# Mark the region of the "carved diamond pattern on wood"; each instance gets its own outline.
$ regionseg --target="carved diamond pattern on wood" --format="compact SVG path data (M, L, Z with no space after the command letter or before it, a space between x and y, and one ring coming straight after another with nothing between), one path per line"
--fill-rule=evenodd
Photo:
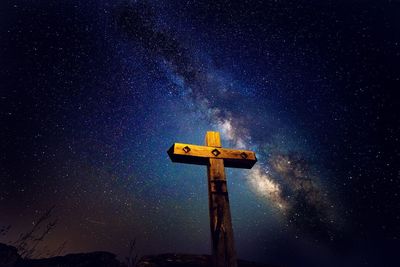
M219 150L215 149L211 151L214 156L217 156L221 154L221 152Z
M191 151L191 149L187 146L186 145L183 149L184 152L187 153Z
M243 152L239 155L244 159L245 159L249 156L244 152Z

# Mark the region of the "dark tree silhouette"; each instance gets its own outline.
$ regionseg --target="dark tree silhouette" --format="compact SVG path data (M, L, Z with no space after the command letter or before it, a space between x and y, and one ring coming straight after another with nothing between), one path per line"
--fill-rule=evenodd
M128 256L126 258L126 263L128 267L136 267L138 263L139 259L138 258L138 254L136 251L136 239L130 241L129 248Z
M22 258L31 258L35 256L37 257L41 255L37 250L38 245L45 239L50 232L54 229L57 224L58 220L52 218L55 207L56 206L52 206L40 216L36 222L30 230L26 233L22 233L18 239L11 244L17 248L18 252Z

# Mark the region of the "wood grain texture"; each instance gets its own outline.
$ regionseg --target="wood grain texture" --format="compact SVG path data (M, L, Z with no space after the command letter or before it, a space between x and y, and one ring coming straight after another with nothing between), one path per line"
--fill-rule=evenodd
M208 165L209 161L208 158L223 159L226 167L240 168L244 168L248 169L252 168L257 161L256 154L252 151L247 150L233 149L223 148L219 146L202 146L190 144L179 143L175 143L168 151L169 156L173 162L174 162L203 165ZM213 154L214 149L218 151L217 153ZM220 143L215 143L220 145Z
M233 231L229 204L229 200L224 169L224 159L223 159L213 157L209 159L209 163L207 167L208 171L209 206L210 226L212 241L212 251L213 267L237 267L237 258L234 244ZM216 147L221 146L219 133L215 132L207 132L205 140L207 146Z

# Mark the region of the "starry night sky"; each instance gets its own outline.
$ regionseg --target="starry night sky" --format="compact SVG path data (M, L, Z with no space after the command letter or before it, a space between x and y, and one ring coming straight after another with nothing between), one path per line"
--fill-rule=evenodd
M39 216L53 205L58 224L38 249L45 250L67 241L65 253L104 250L123 256L127 254L129 241L136 238L140 255L173 252L201 254L210 253L206 167L171 163L166 151L175 142L203 144L206 130L221 131L224 147L252 149L260 160L252 170L227 169L228 186L236 246L239 258L290 266L376 266L393 262L400 247L399 99L396 94L400 87L400 3L396 1L127 1L82 1L8 1L0 3L0 120L1 124L0 179L0 227L11 225L10 231L0 238L0 242L10 242L32 227Z

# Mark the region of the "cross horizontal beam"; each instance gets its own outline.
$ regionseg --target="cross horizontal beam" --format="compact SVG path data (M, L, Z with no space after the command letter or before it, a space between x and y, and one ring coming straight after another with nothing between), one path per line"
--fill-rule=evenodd
M253 167L257 160L255 153L251 151L247 150L230 149L218 147L208 146L203 146L188 144L178 143L174 143L174 145L168 150L168 154L172 161L175 162L193 164L204 165L208 165L210 161L209 160L210 158L223 159L225 167L242 168L249 169Z

